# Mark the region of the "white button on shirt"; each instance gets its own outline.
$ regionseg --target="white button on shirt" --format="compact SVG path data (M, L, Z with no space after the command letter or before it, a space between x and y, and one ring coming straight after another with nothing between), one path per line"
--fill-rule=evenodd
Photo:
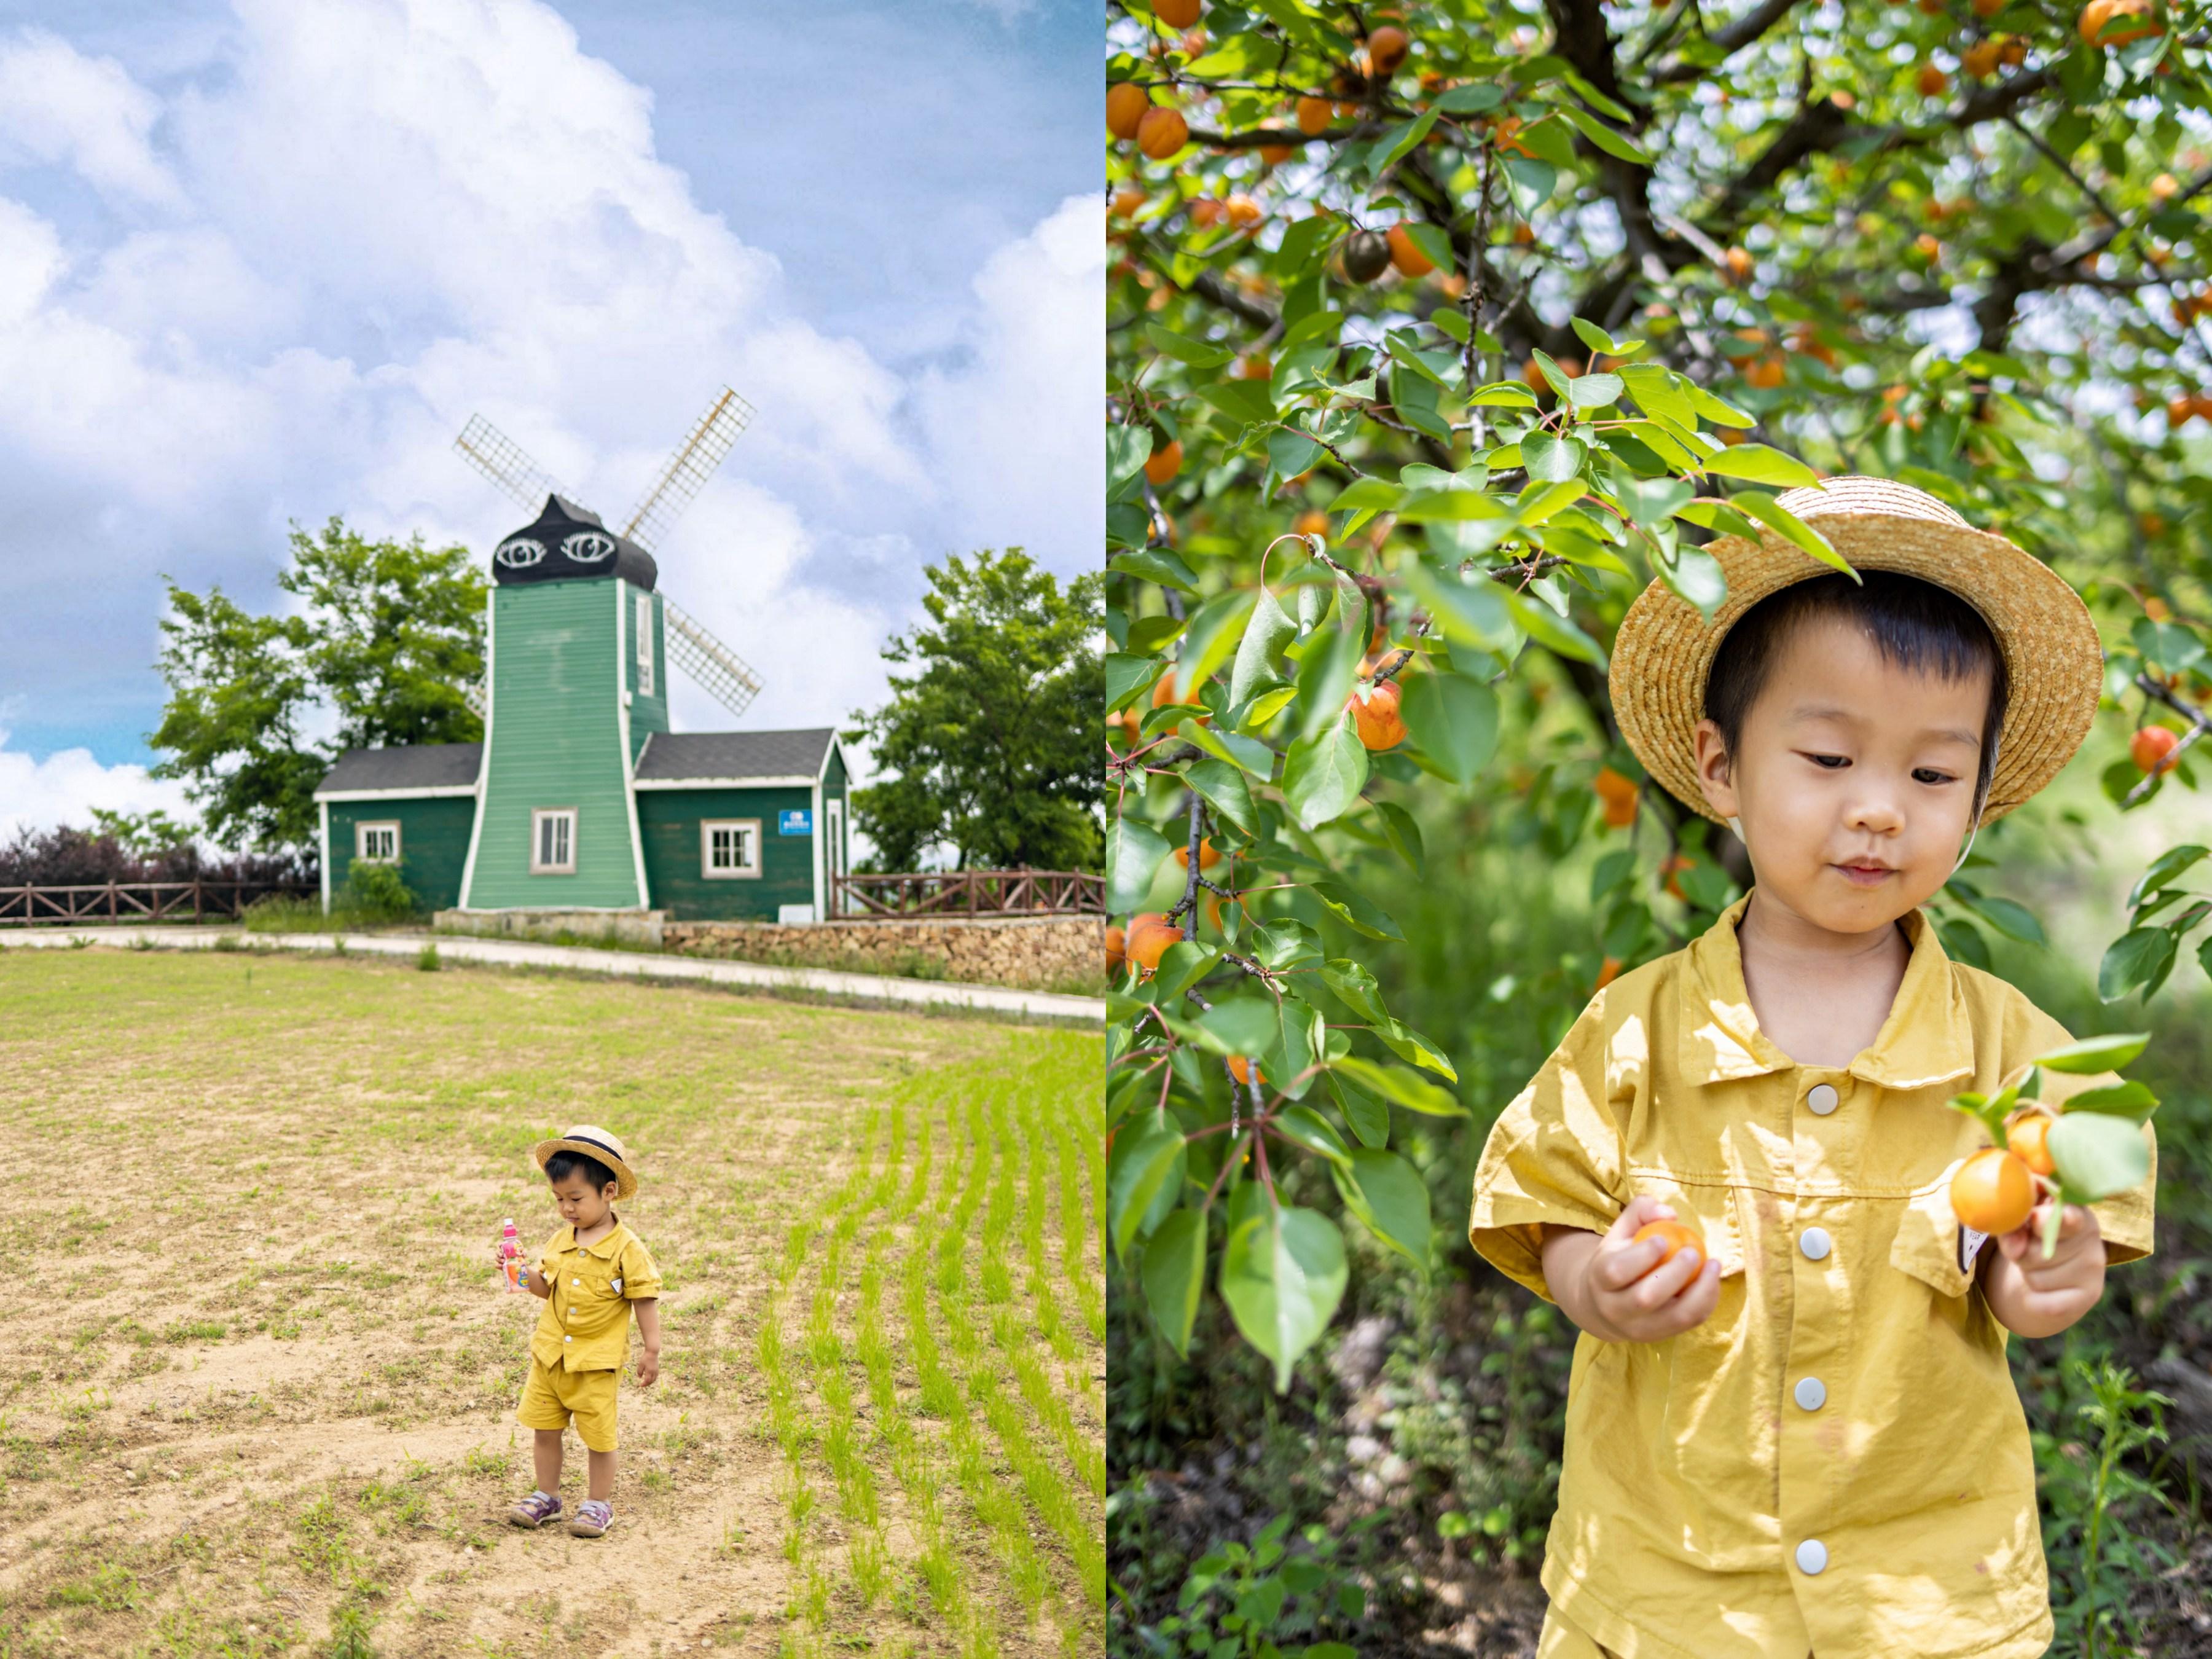
M1809 1412L1818 1410L1824 1405L1826 1398L1826 1386L1817 1378L1807 1377L1802 1379L1796 1384L1793 1391L1796 1402L1802 1408Z
M1801 1237L1801 1250L1807 1258L1815 1261L1824 1260L1829 1254L1832 1247L1830 1237L1824 1229L1815 1226L1806 1229Z
M1819 1540L1806 1540L1797 1546L1795 1553L1796 1562L1800 1570L1808 1575L1816 1575L1822 1571L1827 1564L1827 1553L1824 1545Z
M1837 1107L1838 1097L1834 1087L1825 1083L1814 1086L1806 1096L1806 1103L1809 1109L1816 1115L1825 1115L1832 1112Z

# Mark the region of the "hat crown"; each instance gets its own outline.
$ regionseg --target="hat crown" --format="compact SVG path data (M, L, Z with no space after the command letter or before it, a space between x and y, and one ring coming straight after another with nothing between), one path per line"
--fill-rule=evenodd
M563 1133L562 1139L597 1143L613 1153L617 1158L628 1163L626 1149L618 1137L598 1126L591 1124L573 1126Z
M1972 527L1961 514L1928 492L1893 480L1859 475L1844 475L1826 479L1823 487L1798 487L1780 493L1777 503L1803 520L1826 516L1877 514L1916 519L1951 526Z

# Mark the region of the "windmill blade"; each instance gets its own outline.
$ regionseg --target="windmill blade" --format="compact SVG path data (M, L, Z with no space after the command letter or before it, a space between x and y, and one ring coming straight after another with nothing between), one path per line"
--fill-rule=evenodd
M466 461L501 489L520 505L535 514L543 507L546 495L561 492L554 478L542 471L526 453L480 415L472 416L453 445Z
M683 441L619 533L651 551L655 540L667 531L717 468L753 416L752 405L726 386Z
M483 681L470 681L459 684L459 687L466 704L481 720L488 717L489 708Z
M763 686L757 672L664 592L662 598L666 629L666 648L670 659L735 714L742 714Z

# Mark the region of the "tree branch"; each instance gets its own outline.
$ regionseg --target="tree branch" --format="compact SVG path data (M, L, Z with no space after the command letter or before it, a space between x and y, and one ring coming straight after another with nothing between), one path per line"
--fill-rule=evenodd
M1741 17L1705 38L1708 44L1720 53L1717 60L1692 62L1679 58L1657 69L1651 78L1658 84L1668 84L1700 78L1711 73L1720 62L1760 39L1797 4L1799 0L1764 0Z

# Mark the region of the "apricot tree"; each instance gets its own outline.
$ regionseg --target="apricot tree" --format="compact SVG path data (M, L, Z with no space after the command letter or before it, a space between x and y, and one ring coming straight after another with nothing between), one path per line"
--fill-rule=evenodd
M1647 780L1608 719L1607 647L1629 599L1655 577L1709 615L1725 596L1712 534L1765 535L1841 562L1776 493L1840 471L1881 473L1924 488L2051 562L2084 593L2107 641L2107 722L2152 730L2103 779L2120 811L2195 779L2212 686L2212 487L2203 468L2212 281L2204 8L2097 0L2081 14L2027 0L1929 0L1893 6L1696 5L1214 0L1168 15L1129 0L1109 8L1108 764L1109 906L1129 917L1109 1014L1109 1243L1169 1343L1186 1352L1208 1279L1284 1388L1346 1287L1343 1214L1422 1269L1432 1247L1428 1193L1395 1136L1411 1115L1464 1115L1453 1055L1394 1015L1374 965L1402 933L1362 883L1378 859L1423 868L1422 798L1491 790L1531 822L1531 877L1595 836L1595 935L1572 996L1691 937L1740 890L1736 851ZM2146 872L2100 981L2108 998L2156 992L2212 903L2184 890L2203 847L2172 848ZM1952 953L1987 966L1992 937L2039 941L2036 916L1986 888L1990 836L1935 908ZM1498 757L1553 688L1582 703L1588 740Z

